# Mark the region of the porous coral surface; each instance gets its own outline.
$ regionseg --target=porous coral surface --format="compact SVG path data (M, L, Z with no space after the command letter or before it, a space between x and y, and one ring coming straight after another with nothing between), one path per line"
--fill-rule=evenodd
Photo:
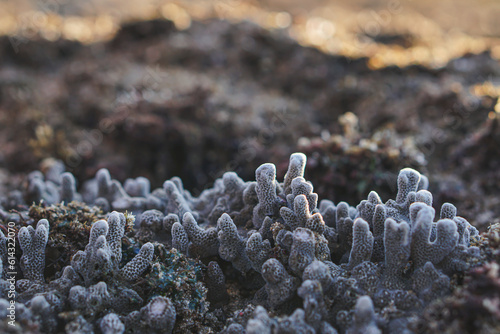
M236 173L228 172L197 197L184 189L181 179L175 177L164 182L163 187L151 190L147 179L129 179L122 185L105 169L98 171L93 179L79 189L72 174L60 169L33 173L21 189L15 211L2 208L0 216L5 233L1 231L2 304L9 305L10 271L15 270L14 280L18 310L23 310L18 319L18 327L24 332L181 333L213 332L282 333L391 333L414 332L423 326L421 316L431 317L429 311L455 294L464 302L472 294L482 293L482 285L495 287L495 276L483 283L472 283L477 275L497 275L498 266L490 262L499 256L493 250L498 232L493 229L488 236L481 236L476 228L458 215L461 210L449 202L435 209L427 177L408 167L399 172L395 197L384 202L376 192L370 192L367 199L356 205L319 198L312 184L304 178L307 157L301 153L293 153L282 183L277 177L275 166L269 162L256 169L256 181L243 181ZM20 243L13 256L7 251L10 238ZM39 196L30 207L22 200L31 196L34 188ZM10 330L6 319L1 326L6 331ZM457 290L466 274L465 286ZM55 259L54 254L71 253Z

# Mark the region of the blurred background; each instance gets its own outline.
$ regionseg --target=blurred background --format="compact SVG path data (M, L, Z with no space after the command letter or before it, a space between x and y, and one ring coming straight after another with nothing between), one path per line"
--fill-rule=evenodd
M440 67L452 57L460 56L465 52L477 52L491 48L495 57L500 56L498 42L500 27L496 19L500 13L500 2L492 0L451 0L429 1L395 0L358 0L346 1L314 0L310 1L280 0L261 1L257 0L229 0L207 1L203 0L175 1L149 0L142 1L96 0L89 1L53 0L31 0L7 1L0 1L0 33L5 34L19 33L28 37L36 31L49 40L62 37L87 43L111 38L123 21L142 20L162 17L173 20L178 29L188 29L192 20L204 20L212 18L226 19L232 22L248 20L266 28L289 28L288 34L302 45L312 45L326 52L354 56L369 56L373 59L371 65L377 67L389 64L405 65L417 62Z
M381 193L383 201L394 197L397 172L404 167L414 167L430 177L436 208L446 201L456 203L461 214L481 228L495 222L500 214L500 131L498 127L500 111L500 42L500 3L492 0L392 1L302 1L288 0L255 1L231 0L209 1L114 0L76 1L66 0L0 1L0 190L22 187L26 174L34 169L49 170L60 163L82 182L92 177L99 168L107 167L118 180L144 175L157 187L172 176L179 176L195 195L210 185L226 171L235 170L246 180L254 180L254 170L263 162L274 162L282 179L291 152L302 151L309 157L306 175L322 198L357 203L373 189Z

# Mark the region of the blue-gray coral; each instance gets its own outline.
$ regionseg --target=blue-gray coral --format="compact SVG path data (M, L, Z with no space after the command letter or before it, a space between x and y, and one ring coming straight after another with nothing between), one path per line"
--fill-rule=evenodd
M155 296L150 302L140 309L129 313L124 319L124 321L127 332L134 333L143 333L147 332L152 333L172 333L173 328L175 323L176 315L175 307L169 298L159 296Z
M125 326L117 314L113 313L109 313L101 319L100 324L99 326L102 333L105 334L122 334L125 330Z
M264 263L262 267L262 275L266 283L265 287L268 297L268 301L271 307L277 307L293 297L294 294L299 285L300 280L296 277L293 276L288 273L283 265L277 260L271 258Z
M335 203L326 199L319 200L312 184L305 179L306 155L297 152L291 156L283 182L278 182L276 167L268 162L256 169L256 181L244 182L235 172L228 172L198 196L191 195L176 176L164 182L161 188L151 190L151 183L145 178L127 179L124 184L112 179L108 170L102 169L78 191L74 177L60 169L48 176L36 171L29 175L23 198L44 206L82 200L103 210L86 228L77 221L63 222L52 217L35 222L25 213L11 223L21 228L17 234L22 253L19 257L21 273L17 279L20 307L26 308L24 327L34 323L45 331L64 326L68 332L99 331L104 333L193 331L210 328L229 333L245 331L249 333L370 333L411 331L411 319L419 309L450 291L452 275L464 272L479 254L477 247L471 246L471 241L479 232L463 218L457 215L457 208L449 203L442 204L437 221L427 178L408 168L399 172L397 197L384 202L374 190L355 207L343 202ZM50 251L46 250L49 238L61 224L86 231L89 240L86 246L73 254L70 262L63 263L59 272L47 274L47 259L57 240L51 238ZM0 230L0 273L4 274L7 261L6 237ZM256 309L246 312L235 298L244 296ZM22 206L24 199L14 194L8 198ZM200 325L188 324L190 315L195 313ZM183 297L173 293L178 288L190 295ZM7 288L6 276L1 275L1 286ZM2 211L3 220L14 216ZM179 272L171 273L167 262ZM69 317L63 310L77 312Z
M345 334L380 334L381 332L376 323L374 308L371 298L368 296L362 296L357 300L354 312L353 323L347 330Z
M37 223L36 230L31 226L21 228L18 235L20 246L23 252L21 259L21 267L25 276L29 280L43 283L44 277L43 273L45 268L45 249L49 235L49 223L46 219L42 219Z
M122 257L122 238L124 234L125 222L125 217L122 213L112 212L109 216L108 221L100 220L94 223L91 228L89 242L84 251L79 251L73 256L71 266L83 277L86 286L94 282L119 275L126 280L131 281L136 279L142 274L152 261L154 248L151 243L147 243L142 246L138 254L121 269L119 267Z
M219 256L224 260L231 262L236 269L245 274L251 268L251 264L248 258L246 248L246 240L239 236L238 231L236 226L228 214L224 213L219 219L217 223L219 245Z

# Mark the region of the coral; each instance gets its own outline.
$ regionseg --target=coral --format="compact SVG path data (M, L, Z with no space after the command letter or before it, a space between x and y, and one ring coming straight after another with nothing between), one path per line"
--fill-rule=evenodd
M373 191L371 191L368 196L367 200L361 201L357 208L360 218L364 219L372 227L374 240L373 242L372 261L382 261L384 257L384 249L385 223L387 215L386 213L386 209L377 193Z
M357 218L353 224L353 242L349 258L348 267L350 269L352 269L364 261L368 261L372 257L373 243L374 239L371 231L367 222L360 218Z
M323 291L328 292L331 288L333 284L333 276L332 269L328 266L336 267L336 265L330 262L326 264L322 261L315 260L305 268L304 272L302 277L303 281L312 280L316 281L320 283Z
M293 153L290 157L288 169L285 175L284 180L284 187L283 185L285 195L292 194L292 183L296 178L303 177L306 165L307 157L302 153Z
M42 219L37 222L36 230L31 226L21 228L18 235L20 246L23 252L23 256L21 258L21 267L26 278L31 281L40 282L44 282L45 256L45 249L49 235L49 223L46 219Z
M28 177L28 187L26 196L28 199L28 201L36 202L37 203L43 200L45 202L49 204L57 203L59 200L59 192L56 184L49 180L45 181L42 172L32 172Z
M150 187L150 182L147 178L143 177L138 177L135 179L127 179L124 183L123 187L126 193L131 196L134 197L146 197L149 195L151 186Z
M111 251L106 241L106 236L108 232L108 223L104 220L99 220L92 225L89 242L84 251L78 251L73 257L71 263L72 267L83 277L87 285L106 277L112 272Z
M309 264L315 260L315 247L316 243L313 232L311 230L304 228L297 228L293 233L293 239L289 259L289 265L293 272L299 276L302 276L303 271Z
M246 245L246 253L251 263L253 269L257 271L257 272L261 272L263 263L269 258L271 247L270 243L268 239L263 239L262 235L258 232L254 232L247 240Z
M402 279L406 264L407 264L410 257L410 226L405 222L398 223L391 218L388 218L385 222L384 240L385 256L385 281L384 283L387 288L401 288L403 285Z
M319 201L312 184L304 179L306 156L294 153L291 157L283 183L276 180L276 166L268 163L256 169L256 182L245 182L236 173L226 172L209 188L194 196L185 189L180 179L175 177L164 182L163 187L151 191L151 185L146 178L128 179L123 186L105 169L99 170L95 178L77 192L75 178L56 167L49 176L35 172L31 178L39 187L38 194L49 199L52 187L59 196L54 204L41 202L23 210L10 225L19 230L23 279L18 279L19 302L28 305L32 313L25 325L36 324L45 331L64 327L69 333L99 331L113 333L172 332L179 333L221 331L225 333L239 332L320 333L357 333L404 332L412 329L419 311L435 304L437 298L447 298L470 268L484 259L494 259L497 253L486 253L496 241L494 228L489 239L479 236L477 230L462 217L455 206L447 202L441 206L440 217L435 221L432 194L426 190L429 180L412 169L403 169L399 175L397 197L384 202L374 190L355 207L345 202ZM8 260L7 237L0 233L0 262L4 267ZM0 284L8 289L9 284L4 278ZM28 181L25 195L32 194ZM80 199L100 206L88 206ZM119 208L127 212L107 211Z
M153 237L153 233L159 233L163 228L163 223L165 218L164 213L156 209L151 209L145 211L141 213L139 218L137 220L141 232L148 230L152 232L151 235L146 236L150 239Z
M141 309L142 316L152 329L168 333L172 331L175 322L176 314L175 309L172 303L168 298L162 297L155 297L149 302L145 308Z
M227 334L231 334L246 333L245 329L241 324L233 323L227 327L224 333Z
M191 213L191 210L187 201L185 195L182 183L180 179L176 178L171 180L167 181L163 184L163 189L165 190L168 200L168 204L166 210L167 212L176 214L180 217L182 217L187 213Z
M86 312L93 313L100 313L108 309L113 305L112 302L113 301L109 291L106 283L102 281L98 283L87 288L77 285L72 287L70 291L69 290L68 300L73 309L79 309Z
M380 334L381 330L377 327L376 322L374 308L371 298L368 296L362 296L357 300L354 312L354 316L353 325L345 332L348 334L359 334L363 333L372 334Z
M238 235L237 227L233 222L229 215L224 213L219 219L217 223L219 244L219 254L221 258L232 263L235 268L243 273L245 273L252 268L246 252L246 241Z
M252 212L257 200L254 187L255 187L255 182L244 182L235 172L225 172L221 179L217 179L214 184L213 193L209 190L200 196L196 208L202 212L205 211L209 212L208 219L211 224L217 224L217 221L223 213L229 214L237 226L244 226L250 223L252 219Z
M248 320L246 328L246 333L313 333L337 334L338 333L331 325L324 321L322 322L312 324L308 323L306 312L302 309L298 308L290 315L276 318L271 318L267 312L266 309L261 306L256 306L253 317ZM306 300L311 301L311 298Z
M30 304L30 308L34 318L38 320L41 324L41 328L43 332L53 332L56 330L57 322L55 311L51 306L44 296L38 295L31 299Z
M227 292L225 281L225 276L217 262L211 261L208 265L206 282L208 291L207 297L210 302L212 307L217 308L224 304L229 300L229 296Z
M120 270L120 273L123 278L128 281L133 281L140 277L150 264L152 260L154 251L154 246L150 243L145 243L141 248L138 254Z
M288 274L283 265L277 259L268 259L262 267L262 276L266 282L265 289L268 295L269 304L273 307L277 307L293 297L294 294L299 285L299 279Z
M344 202L339 202L336 207L336 220L335 218L336 225L335 227L337 235L341 236L338 241L339 241L336 252L341 259L347 255L349 255L353 240L353 219L350 213L350 208L348 204Z
M138 333L142 332L165 333L172 333L176 318L176 311L170 299L160 296L154 298L145 306L139 311L134 311L128 315L125 322L129 331Z
M458 241L459 236L455 222L448 219L442 219L437 222L435 229L436 236L435 241L431 242L429 240L433 223L434 211L431 207L418 203L414 203L410 208L410 212L412 218L416 216L415 220L412 219L412 227L411 257L415 262L415 267L419 267L429 261L436 265L443 260L456 246ZM418 213L414 214L416 210Z
M100 329L103 334L121 334L125 331L125 327L118 316L114 313L109 313L100 320Z
M298 290L298 294L303 300L303 305L305 313L305 319L307 323L313 327L315 331L320 331L321 326L324 326L322 321L326 316L326 309L323 294L322 286L319 281L304 280L301 286Z
M254 313L254 317L248 321L248 325L247 323L246 330L247 334L271 333L271 329L277 327L275 320L270 318L265 308L261 306L256 306Z
M199 23L193 14L190 28L179 32L172 22L163 20L126 24L112 41L90 46L62 39L52 42L38 38L14 50L10 36L0 38L0 50L3 67L1 85L0 219L7 235L8 223L14 222L14 233L45 218L51 223L45 254L44 282L28 288L33 294L19 293L27 304L35 294L57 290L64 301L73 285L89 288L77 273L68 268L72 256L87 245L92 224L114 209L137 216L136 226L126 225L122 245L120 269L138 253L142 244L153 242L155 249L151 269L130 283L117 276L105 279L110 295L133 288L144 300L130 311L118 306L114 312L122 317L145 306L155 294L176 294L174 286L197 306L203 294L187 293L187 286L203 288L204 277L188 273L200 271L211 261L218 262L233 300L215 313L200 312L206 319L190 314L193 323L206 325L213 317L225 324L233 317L241 329L248 326L241 304L252 303L259 287L248 287L268 259L274 258L300 283L318 278L323 289L329 324L343 332L352 325L353 309L359 296L370 295L376 312L385 322L381 327L385 333L400 332L395 324L405 325L420 316L420 311L403 305L410 294L425 308L427 303L410 290L430 260L438 277L448 276L453 290L462 285L464 271L496 253L492 237L481 251L481 258L475 258L473 230L454 216L461 215L484 228L498 216L498 120L493 111L498 94L478 97L477 89L483 80L497 81L498 65L491 53L469 54L437 69L423 66L373 68L388 60L372 48L388 48L377 44L402 40L405 47L421 40L410 36L357 36L370 41L369 57L351 58L302 47L278 31L269 32L249 23L235 24L222 20ZM414 227L406 201L430 204L430 195L418 187L399 204L386 208L386 199L394 198L397 172L404 167L418 168L431 178L435 210L443 202L454 202L458 208L454 214L442 207L440 218L454 221L459 238L456 247L438 263L424 256L416 263L411 251ZM297 227L311 230L315 238L314 258L299 277L289 264L295 227L278 212L254 218L254 209L259 202L254 170L262 162L276 162L276 208L294 210L294 198L305 196L314 223ZM220 257L218 241L206 258L202 250L189 252L190 237L185 230L171 229L189 210L201 230L212 234L222 213L230 215L241 239L247 238L246 252L253 268L244 276ZM71 309L66 301L65 314L58 316L58 331L99 333L101 314L96 318ZM365 220L374 239L371 258L356 265L349 259L357 256L353 225L357 218ZM69 179L62 181L61 161L49 171L44 163L31 182L22 175L39 161L37 157L53 155L64 159L74 176L77 194ZM97 197L97 180L83 183L104 166L109 174L101 197ZM268 316L279 324L287 319L299 302L293 297L288 310L274 309ZM162 228L141 218L145 210L157 210L165 216ZM162 258L161 249L170 256L198 264L176 266ZM420 240L425 247L436 242L435 220L428 235ZM307 196L312 186L322 200L318 211ZM86 208L99 211L94 217L83 218L71 213ZM51 217L36 217L25 208L34 201L33 211L50 212ZM188 308L175 306L178 316L174 330L182 331L181 311ZM297 143L308 155L296 154L286 158ZM365 210L355 205L371 191ZM473 313L481 323L489 323L467 308L457 317ZM80 196L85 203L59 203ZM436 297L424 281L422 291L428 289L430 300ZM487 131L475 132L475 126L485 124ZM335 39L345 32L336 25ZM345 325L336 316L347 314ZM184 255L170 249L173 242ZM292 20L293 29L304 22ZM478 276L494 275L487 269ZM125 180L120 191L116 180ZM352 110L340 118L341 110ZM23 253L17 249L17 263ZM34 320L35 332L41 320ZM416 51L412 46L402 53ZM128 179L132 175L149 177ZM323 232L319 214L325 224Z
M150 185L148 180L142 177L135 179L127 179L123 187L119 181L111 179L110 172L106 169L100 169L96 174L95 179L91 180L87 182L87 190L83 197L87 202L91 202L107 211L111 209L120 210L128 210L135 213L139 213L148 209L162 209L162 200L149 193L150 189Z
M449 277L438 271L437 271L432 262L427 262L424 266L418 269L413 276L413 290L417 292L420 298L421 298L425 301L429 301L438 296L446 294L450 288L450 281Z
M0 324L0 328L2 332L9 333L33 333L40 332L40 323L35 321L33 314L30 308L25 304L17 301L14 307L11 305L10 301L6 299L0 298L0 316L4 320ZM12 326L8 324L8 320L13 320L15 315L16 326Z
M86 245L89 237L91 226L95 221L105 218L105 216L99 208L94 206L89 206L80 202L72 202L70 203L60 203L49 205L44 203L34 204L29 208L29 217L34 220L47 219L50 223L49 238L46 248L46 276L51 277L59 271L63 270L64 266L69 263L70 259L78 250L83 249ZM130 218L127 218L126 231L131 231Z
M306 316L304 310L298 308L288 317L284 319L279 321L278 331L284 333L314 333L314 328L307 323L305 317Z
M276 167L272 164L263 164L255 172L257 185L256 183L255 189L257 196L258 202L253 211L253 224L257 229L261 226L263 221L266 216L275 216L279 208L279 200L277 194Z
M186 233L189 239L189 243L187 247L189 256L197 257L195 256L203 257L207 257L212 256L218 254L219 242L217 234L217 228L212 228L204 229L200 227L191 213L186 212L183 217L183 226Z
M60 197L62 202L69 203L78 198L76 191L76 181L74 177L71 173L66 172L61 175L61 195Z
M89 242L84 251L78 251L73 257L71 263L72 267L82 276L87 286L102 279L109 279L119 273L125 280L134 280L138 278L149 265L153 257L154 246L150 243L147 243L142 246L138 254L119 271L119 266L122 257L121 244L126 220L124 215L118 212L114 212L109 215L108 222L104 220L99 220L93 224L90 233Z
M168 214L164 216L163 223L163 230L167 231L171 231L172 228L174 223L176 222L180 222L180 220L178 216L174 214Z
M181 224L180 222L175 222L172 226L171 230L172 238L172 248L173 246L176 250L177 249L183 253L187 253L189 243L189 239L186 232L184 228Z
M67 333L75 334L80 333L91 333L93 332L93 328L92 324L88 322L85 318L79 315L74 319L73 319L66 324L65 328L64 328Z
M311 215L310 202L304 194L299 194L295 197L291 193L290 198L294 197L293 202L294 211L293 211L287 207L282 207L280 210L280 214L284 220L285 226L289 229L293 231L298 227L306 227L313 231L320 233L323 233L325 226L322 216L318 213ZM311 209L314 210L315 206Z

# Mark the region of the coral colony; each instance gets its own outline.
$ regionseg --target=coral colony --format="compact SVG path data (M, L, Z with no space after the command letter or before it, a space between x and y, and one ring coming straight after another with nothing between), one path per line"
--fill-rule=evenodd
M256 181L244 182L235 172L228 172L196 198L185 190L181 180L175 177L164 182L163 187L151 191L147 178L128 179L123 184L111 178L107 169L101 170L77 192L76 181L72 174L51 171L30 173L25 189L2 195L0 215L4 228L0 235L0 253L2 297L0 311L3 317L2 332L23 333L217 333L412 333L419 314L427 305L450 292L456 275L467 270L479 256L479 249L470 243L479 232L458 214L455 206L445 202L436 217L426 177L409 168L399 171L396 198L385 202L373 191L356 206L318 198L311 183L304 179L306 156L300 152L291 155L288 170L282 183L276 179L276 167L270 163L263 164L255 172Z

